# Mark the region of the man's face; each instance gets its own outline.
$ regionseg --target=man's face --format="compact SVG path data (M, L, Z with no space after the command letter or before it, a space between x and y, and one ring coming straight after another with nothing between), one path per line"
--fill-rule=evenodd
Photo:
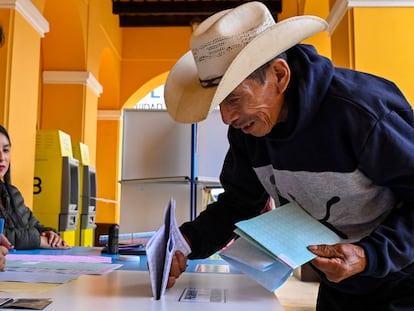
M235 89L230 93L220 105L220 110L223 122L226 124L242 130L245 134L249 134L258 137L264 136L270 132L277 121L283 104L283 93L280 93L278 89L275 75L271 74L270 68L264 85L254 79L246 79Z

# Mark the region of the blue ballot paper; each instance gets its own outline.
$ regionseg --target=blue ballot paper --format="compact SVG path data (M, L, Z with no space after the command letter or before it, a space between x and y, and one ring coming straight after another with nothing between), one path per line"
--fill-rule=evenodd
M311 216L295 203L289 203L254 218L236 223L236 232L240 237L220 253L221 257L235 267L255 280L269 291L273 291L283 284L295 269L316 257L313 253L307 249L307 245L326 244L335 244L342 241L334 232Z

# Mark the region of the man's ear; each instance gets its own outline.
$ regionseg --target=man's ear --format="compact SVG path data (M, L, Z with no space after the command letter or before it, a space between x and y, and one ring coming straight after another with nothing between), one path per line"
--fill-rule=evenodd
M272 63L271 68L272 68L275 75L278 91L281 93L285 92L288 86L290 79L291 73L290 68L288 64L285 60L281 58L276 58Z

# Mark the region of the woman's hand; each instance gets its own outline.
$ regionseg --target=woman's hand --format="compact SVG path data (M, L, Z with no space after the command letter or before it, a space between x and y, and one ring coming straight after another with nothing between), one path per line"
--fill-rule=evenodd
M41 232L40 236L41 240L40 247L43 248L70 248L70 246L62 239L60 235L53 231L43 231L45 232Z
M0 245L1 245L8 249L13 249L14 247L14 245L10 243L6 236L3 233L1 236L1 240Z

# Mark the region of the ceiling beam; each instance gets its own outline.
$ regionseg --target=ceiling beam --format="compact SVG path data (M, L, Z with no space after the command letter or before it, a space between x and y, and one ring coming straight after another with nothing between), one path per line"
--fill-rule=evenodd
M188 26L194 21L200 21L219 11L235 7L249 1L229 0L173 0L169 1L164 0L160 1L156 0L151 1L143 0L132 0L128 1L122 0L113 0L113 13L119 15L121 27L165 26ZM268 8L273 15L277 20L277 14L281 12L282 8L282 0L268 0L263 2Z

